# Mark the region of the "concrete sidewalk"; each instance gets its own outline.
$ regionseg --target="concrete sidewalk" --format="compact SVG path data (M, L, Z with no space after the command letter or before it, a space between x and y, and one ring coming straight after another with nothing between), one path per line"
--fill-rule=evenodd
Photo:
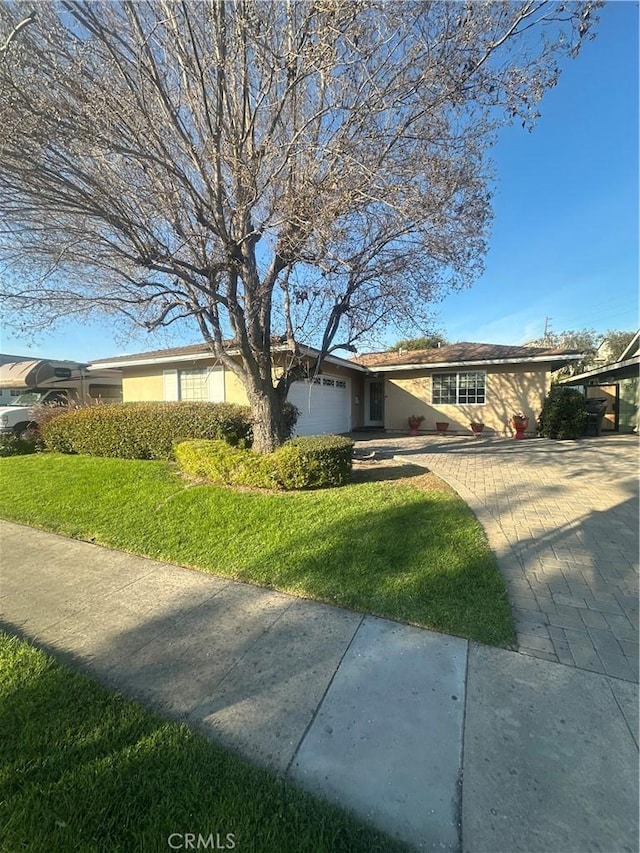
M568 853L634 851L638 848L637 686L623 680L308 601L0 521L2 540L2 581L0 599L2 627L64 657L99 680L175 718L186 721L250 759L359 814L418 848L483 853Z

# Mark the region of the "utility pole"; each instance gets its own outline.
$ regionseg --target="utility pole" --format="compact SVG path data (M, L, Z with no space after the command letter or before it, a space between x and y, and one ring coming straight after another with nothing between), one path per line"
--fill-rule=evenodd
M545 319L544 336L543 336L546 340L552 330L549 328L549 324L552 319L552 317L546 316Z

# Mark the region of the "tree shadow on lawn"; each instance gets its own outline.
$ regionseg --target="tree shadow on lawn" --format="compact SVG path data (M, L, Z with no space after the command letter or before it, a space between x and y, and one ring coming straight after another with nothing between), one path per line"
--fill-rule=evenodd
M411 470L414 479L401 478L380 487L387 490L372 497L368 490L376 485L367 483L325 493L232 495L221 503L218 488L204 486L181 492L170 505L157 508L153 527L142 541L136 527L131 534L135 549L151 556L265 587L497 645L509 645L515 640L505 588L484 534L472 513L442 481L415 465ZM423 478L430 491L409 487ZM203 526L203 517L211 521Z
M275 546L266 541L249 567L238 569L237 578L251 582L271 578L270 586L299 595L495 645L511 645L515 638L505 586L481 527L466 507L452 504L450 512L443 511L442 500L447 500L446 493L437 498L392 506L338 521L331 518L317 520L311 529L299 528L292 554L290 543Z

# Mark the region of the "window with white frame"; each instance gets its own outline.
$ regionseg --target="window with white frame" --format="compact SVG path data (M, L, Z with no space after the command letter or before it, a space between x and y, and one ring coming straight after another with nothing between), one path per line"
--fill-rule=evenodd
M486 374L483 370L474 372L438 373L432 375L432 404L485 404Z
M178 371L178 380L179 400L202 401L209 401L208 373L207 369L203 368L201 369L187 369Z

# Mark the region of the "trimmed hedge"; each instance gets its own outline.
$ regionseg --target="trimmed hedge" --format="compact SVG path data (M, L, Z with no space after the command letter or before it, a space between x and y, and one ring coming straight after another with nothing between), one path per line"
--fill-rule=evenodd
M284 489L297 489L318 488L341 485L349 481L350 477L354 442L345 436L325 435L293 438L271 454L274 458L279 479Z
M175 448L175 456L181 469L189 474L206 478L216 484L290 490L322 488L342 485L350 480L353 444L350 439L339 436L309 436L290 440L271 454L262 455L237 447L232 447L222 441L191 440L179 443Z
M34 433L26 438L19 438L10 434L0 436L0 458L21 455L27 455L35 453L42 450L42 446L36 434Z
M587 404L586 398L581 392L569 387L558 385L553 385L545 400L538 422L538 431L544 437L555 439L578 439L584 434L587 418L586 410Z
M174 444L178 441L193 438L222 440L230 445L250 444L252 427L249 407L230 404L183 401L173 402L119 403L89 406L60 415L42 425L41 434L48 449L64 453L81 453L96 456L147 459L167 459L172 457Z

